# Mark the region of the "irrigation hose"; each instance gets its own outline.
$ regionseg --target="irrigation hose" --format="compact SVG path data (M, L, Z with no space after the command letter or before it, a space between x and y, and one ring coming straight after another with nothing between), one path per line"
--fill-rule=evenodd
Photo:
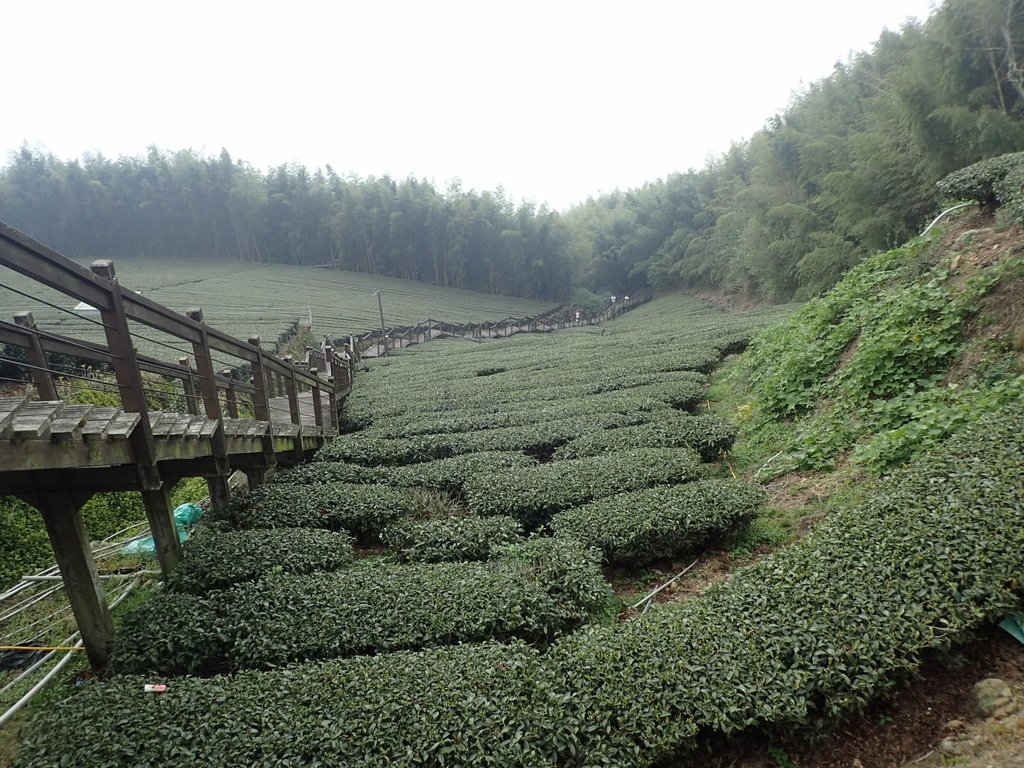
M66 666L74 657L71 653L68 653L31 689L2 715L0 715L0 728L4 725L26 704L41 690L48 684L50 680Z
M0 716L0 728L4 725L41 690L74 658L74 651L85 650L83 646L75 646L66 652L63 658L19 700ZM114 608L137 586L138 581L128 582L123 592L111 603L110 607ZM51 651L47 654L47 658L57 651ZM42 663L43 659L36 663Z

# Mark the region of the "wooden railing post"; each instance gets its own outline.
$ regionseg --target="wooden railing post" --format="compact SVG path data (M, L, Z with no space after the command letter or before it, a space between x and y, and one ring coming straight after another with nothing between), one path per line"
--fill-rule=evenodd
M109 281L110 307L100 311L112 364L125 412L138 413L140 420L130 436L135 462L139 470L142 496L162 573L166 579L181 558L181 546L172 510L168 489L161 479L157 464L156 451L142 379L126 316L120 287L112 260L97 260L89 266L93 273Z
M262 421L272 421L267 383L270 378L264 363L260 337L255 335L247 338L248 343L256 348L256 353L251 363L252 368L254 389L253 400L253 408L255 419ZM276 465L276 456L274 448L274 440L271 428L262 438L262 448L263 458L261 467L250 469L245 472L249 481L250 489L260 484L266 479L267 471Z
M254 415L257 420L266 421L271 421L270 407L267 386L268 376L264 365L261 347L261 340L259 336L249 336L248 343L256 348L256 355L251 364L255 391L253 398Z
M54 401L59 399L54 380L36 328L34 318L31 312L19 312L13 316L16 324L30 331L31 345L26 352L28 362L31 367L30 374L40 399L48 401Z
M191 415L198 415L199 411L198 406L198 397L196 392L194 380L188 356L183 356L178 359L178 364L186 370L182 380L186 410Z
M221 376L227 380L225 388L225 398L229 418L238 419L239 415L237 403L237 392L231 370L227 368L221 372Z
M200 339L192 344L199 378L200 389L207 418L218 421L211 440L215 474L206 478L212 504L216 508L226 508L230 501L230 489L228 483L230 472L225 431L222 422L223 418L218 393L208 335L201 308L193 308L186 311L186 316L200 325Z
M313 376L314 382L312 386L312 401L315 425L322 428L324 423L319 374L318 368L311 368L309 373Z
M340 383L339 378L333 377L328 378L328 392L330 423L331 433L337 435L340 431L340 424L339 403Z
M285 355L284 360L289 367L290 374L285 383L289 405L290 414L292 423L301 426L301 413L299 407L297 378L293 355Z

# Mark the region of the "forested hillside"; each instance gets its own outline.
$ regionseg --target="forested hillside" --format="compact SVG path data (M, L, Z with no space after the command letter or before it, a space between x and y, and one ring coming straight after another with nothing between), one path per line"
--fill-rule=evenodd
M810 297L833 285L843 273L869 255L895 247L921 231L942 201L935 184L946 174L980 159L1024 148L1024 77L1019 67L1020 41L1024 39L1024 6L1014 0L946 0L925 24L883 33L872 51L836 65L833 75L806 88L784 113L768 119L765 129L697 172L676 174L638 189L601 197L571 211L566 218L574 237L574 247L587 265L584 277L591 288L703 286L745 292L777 301ZM730 98L743 98L740 88Z
M981 159L1024 149L1024 78L1018 56L1024 34L1024 6L1016 0L947 0L925 23L883 33L872 50L837 64L832 75L803 89L784 112L768 118L764 129L699 170L673 174L637 189L603 195L558 214L544 206L512 201L503 191L465 191L456 183L441 191L426 180L352 177L287 164L263 173L222 150L220 157L152 149L147 156L113 160L96 155L67 161L25 147L0 172L0 218L73 256L182 256L322 264L450 286L550 300L566 300L575 287L618 296L643 288L702 287L780 301L817 295L867 256L894 247L922 229L943 200L935 184L949 172ZM722 98L743 99L742 86Z

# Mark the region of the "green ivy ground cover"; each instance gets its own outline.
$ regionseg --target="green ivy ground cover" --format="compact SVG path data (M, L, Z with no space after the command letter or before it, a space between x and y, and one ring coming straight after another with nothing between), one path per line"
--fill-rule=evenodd
M738 731L759 725L800 726L855 709L888 687L896 673L916 667L926 649L946 647L972 628L1021 606L1024 554L1024 404L1015 403L991 413L934 452L897 471L863 506L827 520L797 544L764 558L689 603L657 608L642 618L613 626L584 629L542 653L521 644L487 644L367 657L210 679L176 679L162 698L140 696L142 677L119 678L90 684L36 716L18 759L19 768L172 764L191 761L225 766L339 764L359 766L436 765L463 766L494 765L644 767L696 744L699 733Z
M354 563L353 538L346 533L323 530L287 529L225 531L199 526L184 545L182 560L171 575L167 585L171 590L196 594L229 587L239 582L255 581L272 572L301 573L336 570Z
M677 486L655 488L617 495L557 513L552 517L551 527L557 536L573 538L602 552L606 562L639 566L688 551L692 552L712 538L734 531L752 520L767 495L758 487L736 481L709 479Z
M765 331L752 342L750 353L732 375L731 385L750 388L752 400L743 416L749 419L746 431L770 430L774 424L793 421L794 435L765 477L799 469L829 470L848 450L855 463L877 473L885 472L1002 404L1024 397L1024 382L1014 338L1002 331L971 339L970 334L990 293L1024 278L1024 257L1014 254L965 270L969 252L950 251L938 234L866 260L826 294L808 303L786 322ZM949 373L959 365L967 369L964 375L952 378Z
M115 642L110 667L120 673L205 674L250 668L271 668L294 662L486 640L518 638L543 643L581 624L601 610L611 594L598 566L598 554L570 541L543 539L506 547L485 563L393 564L378 560L337 572L308 575L277 575L202 597L169 593L154 596L126 615Z

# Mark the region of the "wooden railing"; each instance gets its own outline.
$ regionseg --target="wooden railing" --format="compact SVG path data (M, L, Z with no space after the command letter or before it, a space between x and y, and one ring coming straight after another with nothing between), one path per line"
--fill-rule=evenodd
M2 423L5 456L0 461L0 493L17 495L41 511L90 658L97 667L104 663L113 631L81 519L81 505L100 490L140 490L163 573L167 575L180 559L180 545L171 507L170 487L184 476L205 476L213 506L229 503L228 475L239 467L257 484L281 460L298 461L338 431L340 403L351 389L354 355L328 347L315 351L302 363L264 351L256 335L243 341L206 324L200 307L181 314L120 285L112 261L99 259L86 268L0 222L0 265L98 310L105 343L72 338L38 328L31 312L19 312L12 323L0 322L0 343L23 350L24 361L4 360L26 369L41 401L31 407L20 401L11 406ZM85 426L85 411L64 408L58 395L60 378L89 378L51 364L54 355L109 370L104 383L116 392L125 418L118 422L129 446L98 443ZM178 385L187 414L159 413L161 432L155 435L147 394L152 391L143 374L155 374ZM130 322L152 329L192 351L171 361L137 353ZM169 450L170 437L196 437L189 451ZM45 438L50 425L60 422L62 440ZM230 357L234 364L217 369L215 354ZM238 422L243 400L254 418ZM25 422L39 418L39 430L26 430ZM307 423L302 408L307 403L312 411ZM181 425L195 425L194 434Z
M561 306L540 315L517 318L511 316L499 321L474 324L458 324L428 319L411 326L395 327L372 331L352 338L351 346L358 355L371 354L377 356L385 355L388 350L405 347L440 337L453 336L478 340L508 337L520 333L541 333L583 326L598 325L650 300L651 296L646 294L610 302L598 312L589 312Z

